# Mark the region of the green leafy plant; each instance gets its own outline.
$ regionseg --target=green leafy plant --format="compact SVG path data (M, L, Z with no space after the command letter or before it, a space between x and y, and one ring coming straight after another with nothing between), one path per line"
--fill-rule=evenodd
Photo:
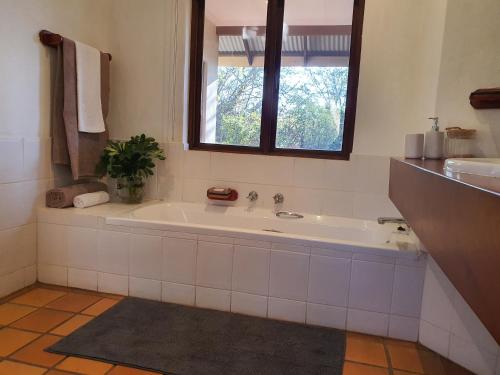
M144 180L153 175L154 175L155 160L165 160L165 156L164 152L159 146L155 139L142 134L142 135L131 137L129 141L110 141L108 145L104 150L97 168L97 174L102 177L107 175L118 180L117 186L118 190L124 189L127 194L121 198L131 203L136 203L142 201L142 196L144 184Z

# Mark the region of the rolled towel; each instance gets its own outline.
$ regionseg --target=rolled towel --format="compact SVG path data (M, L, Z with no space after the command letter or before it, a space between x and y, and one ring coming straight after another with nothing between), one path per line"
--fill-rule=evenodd
M78 208L85 208L90 207L109 202L110 198L109 194L103 190L98 192L90 193L80 195L75 197L73 201L73 205Z
M46 206L52 208L62 208L69 207L73 206L73 199L79 195L101 191L107 191L107 185L103 183L97 182L91 182L93 183L88 183L72 185L54 189L50 190L46 193Z

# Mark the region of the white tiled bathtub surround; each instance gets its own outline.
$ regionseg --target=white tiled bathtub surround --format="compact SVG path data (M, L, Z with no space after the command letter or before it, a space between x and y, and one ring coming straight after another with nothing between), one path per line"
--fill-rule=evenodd
M179 232L108 225L102 217L130 210L127 205L111 204L84 210L59 210L43 208L39 209L39 281L48 283L122 294L156 300L331 327L416 341L426 256L417 253L382 249L348 248L330 243L274 237L264 240L251 237L242 233L229 236L217 230L196 230L187 226ZM71 245L71 239L81 239L77 245ZM72 254L77 248L80 255Z
M475 373L482 375L496 375L500 374L496 366L500 365L500 347L445 275L433 259L430 257L426 268L420 325L419 341L424 345Z
M52 186L52 173L50 167L50 139L19 137L0 137L0 194L0 298L34 283L37 277L36 272L36 239L37 235L36 222L36 208L48 188Z
M351 155L351 160L347 161L267 156L198 151L184 151L183 143L169 143L164 146L169 157L158 165L158 182L157 191L149 194L153 197L164 198L171 201L180 201L198 203L206 201L206 191L209 187L218 185L231 187L238 190L240 197L235 205L249 205L245 198L250 191L255 190L260 195L255 207L273 208L273 195L281 191L285 197L284 209L308 213L368 219L374 219L380 216L401 216L388 197L389 157L366 155Z

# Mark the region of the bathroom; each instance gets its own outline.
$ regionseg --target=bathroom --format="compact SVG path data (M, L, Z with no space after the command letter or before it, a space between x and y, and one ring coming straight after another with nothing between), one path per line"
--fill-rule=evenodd
M432 117L439 117L440 132L452 126L475 130L469 153L479 158L500 158L500 114L498 94L491 109L475 109L469 102L472 91L500 87L499 0L284 0L269 0L235 1L223 0L0 0L0 39L4 52L0 57L0 327L0 374L133 374L138 373L212 374L210 366L193 357L189 368L170 358L156 361L147 353L122 350L116 358L87 351L85 344L71 346L71 338L84 340L85 331L128 302L142 304L137 325L167 306L192 309L188 313L225 314L223 319L254 319L260 327L271 322L283 325L280 334L300 332L293 367L260 368L239 352L231 352L216 373L321 374L313 361L325 361L327 374L500 374L498 282L500 216L498 179L491 178L493 186L477 188L480 183L441 176L443 160L406 159L405 136L431 133ZM83 43L105 53L109 70L109 103L105 123L109 140L124 141L141 134L154 138L167 158L156 158L152 176L147 177L142 203L125 204L111 175L103 179L112 201L91 208L46 208L46 193L75 183L71 168L53 163L55 95L59 54L50 39L41 44L41 29ZM345 122L335 127L338 142L325 150L288 149L291 141L273 116L273 96L278 94L265 74L280 75L268 62L277 56L274 49L264 47L278 36L293 41L281 50L281 71L312 66L309 72L281 78L282 89L322 67L349 69ZM210 84L212 49L218 47L218 68L251 67L257 75L258 116L268 116L242 151L215 139L210 127L218 113L214 103L224 92ZM348 34L351 50L339 41L314 56L314 41L323 38L327 25ZM317 329L332 335L331 357L325 358L310 349L324 340L299 342ZM280 24L280 13L284 27L270 27L265 42L261 27L241 27ZM46 352L47 347L67 343L69 350ZM130 330L139 341L145 338L140 329ZM272 148L273 135L286 146Z

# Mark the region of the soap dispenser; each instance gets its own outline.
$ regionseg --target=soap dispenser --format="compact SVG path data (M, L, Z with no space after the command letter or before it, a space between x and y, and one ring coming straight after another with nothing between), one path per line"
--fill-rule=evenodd
M443 158L444 140L444 132L439 131L439 117L432 117L428 119L433 121L434 123L430 131L426 132L425 137L424 156L428 159L439 159Z

